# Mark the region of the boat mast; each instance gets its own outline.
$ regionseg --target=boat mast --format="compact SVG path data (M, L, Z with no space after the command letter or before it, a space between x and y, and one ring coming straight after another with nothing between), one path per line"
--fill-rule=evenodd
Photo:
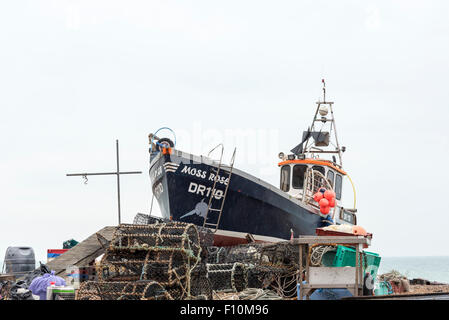
M330 125L329 131L329 135L332 135L332 130L333 128L336 145L334 150L326 150L318 148L313 142L309 147L309 143L308 139L305 143L304 150L305 154L309 153L313 157L315 157L315 154L325 153L332 154L338 154L339 161L338 165L342 168L342 154L345 150L345 147L340 148L337 135L336 126L333 110L333 102L329 101L326 101L326 94L325 81L326 80L322 79L323 87L323 101L316 102L317 106L313 120L309 132L315 132L315 122L322 122L324 127L324 124L329 123ZM328 112L327 107L329 108L331 117L330 119L326 117ZM333 156L333 161L337 164ZM320 133L322 132L320 128Z

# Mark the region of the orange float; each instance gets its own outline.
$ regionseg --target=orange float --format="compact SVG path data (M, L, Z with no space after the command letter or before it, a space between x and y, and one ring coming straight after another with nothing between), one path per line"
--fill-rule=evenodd
M359 226L352 226L352 233L356 235L359 235L366 236L367 234L366 230L363 227Z
M320 206L320 212L324 214L329 214L330 210L330 207L328 206Z
M323 198L323 194L320 192L318 192L314 194L313 199L317 202L318 202Z
M320 208L321 207L325 207L329 206L329 201L327 199L323 198L319 201Z
M324 193L324 197L328 200L330 201L332 198L335 198L335 193L331 190L326 190Z

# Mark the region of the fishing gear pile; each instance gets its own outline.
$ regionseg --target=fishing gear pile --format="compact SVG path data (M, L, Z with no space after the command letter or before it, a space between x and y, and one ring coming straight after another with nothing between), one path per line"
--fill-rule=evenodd
M259 289L257 296L262 297L261 292L270 292L282 298L293 298L296 294L297 267L299 258L297 248L288 241L274 244L249 243L231 247L216 247L212 246L214 235L210 229L199 227L193 224L156 219L150 220L143 214L135 218L134 224L121 224L117 229L97 269L98 281L82 282L76 296L77 300L122 300L126 299L143 300L213 299L216 294L233 292L238 293L251 289Z
M99 299L103 300L120 299L192 299L201 294L211 295L210 289L197 290L203 286L197 286L191 291L192 284L201 278L201 270L198 266L201 260L201 241L197 227L193 224L180 223L176 222L163 223L159 222L151 225L122 224L118 227L108 248L101 261L98 273L98 282L89 281L81 284L76 299Z

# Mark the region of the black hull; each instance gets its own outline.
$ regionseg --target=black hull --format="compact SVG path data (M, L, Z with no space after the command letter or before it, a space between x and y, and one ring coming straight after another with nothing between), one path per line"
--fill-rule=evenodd
M222 245L230 245L225 238L243 238L247 234L262 236L258 239L271 238L280 240L290 239L292 230L294 236L303 235L315 235L315 229L329 224L324 222L325 218L315 208L309 207L290 197L278 189L260 180L234 168L224 205L218 229L232 232L223 237L223 233L217 232L216 240ZM202 159L173 149L172 154L158 155L152 161L150 171L153 192L159 204L163 217L177 221L192 223L203 227L205 213L213 183L212 169L217 169L212 163L206 163ZM226 187L225 180L229 176L227 169L221 169L220 175L221 179L216 185L216 189L224 192ZM207 223L216 223L218 213L210 210ZM219 199L213 198L212 207L218 209L221 203ZM220 198L221 191L217 191L216 197Z

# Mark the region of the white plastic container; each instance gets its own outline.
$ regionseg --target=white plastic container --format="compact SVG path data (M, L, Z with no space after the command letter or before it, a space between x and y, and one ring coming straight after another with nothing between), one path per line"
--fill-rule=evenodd
M61 298L65 300L73 300L75 296L75 289L71 286L55 286L54 284L48 287L47 288L47 300L59 300L59 298Z

